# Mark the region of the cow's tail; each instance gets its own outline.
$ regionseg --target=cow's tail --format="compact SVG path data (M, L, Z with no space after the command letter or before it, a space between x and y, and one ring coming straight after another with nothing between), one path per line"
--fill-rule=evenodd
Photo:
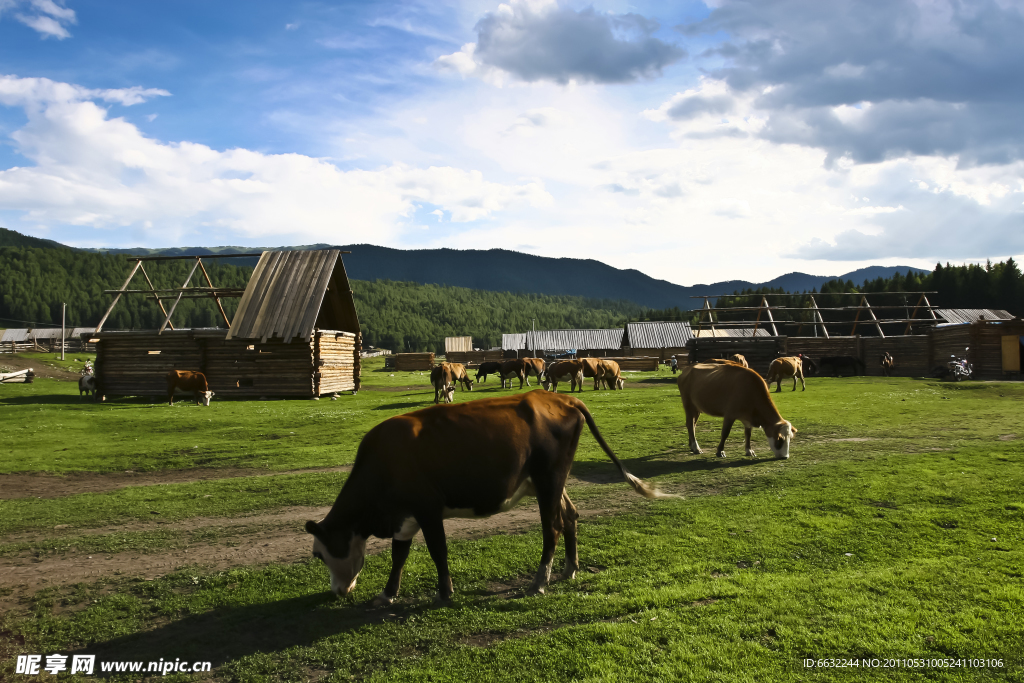
M622 464L603 438L591 414L582 402L576 401L576 407L583 415L592 434L605 453L619 469L623 477L637 493L651 499L662 498L678 498L682 496L664 493L629 472Z

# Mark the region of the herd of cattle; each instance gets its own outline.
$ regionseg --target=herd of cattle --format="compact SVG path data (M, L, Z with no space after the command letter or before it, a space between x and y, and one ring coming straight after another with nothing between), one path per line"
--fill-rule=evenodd
M542 358L517 358L498 362L483 362L477 369L476 382L484 383L489 375L497 375L501 380L503 388L512 388L513 380L518 379L520 389L525 385L530 386L529 378L534 376L543 387L557 393L558 382L570 381L570 392L583 392L583 378L593 378L595 391L602 386L612 390L625 388L618 362L599 358L586 358L556 361L549 364ZM456 385L461 383L466 391L472 391L474 381L470 379L464 364L443 362L431 369L430 382L435 390L435 404L443 400L446 404L453 402Z

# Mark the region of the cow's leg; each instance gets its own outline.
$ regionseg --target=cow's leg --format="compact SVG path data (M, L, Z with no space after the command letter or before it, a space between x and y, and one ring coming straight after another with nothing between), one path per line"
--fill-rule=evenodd
M565 550L565 566L561 575L562 580L572 580L579 568L577 533L577 526L578 512L565 491L563 490L561 501L561 511Z
M797 375L798 374L794 373L793 378L793 384L792 391L796 391L797 379Z
M806 386L804 376L802 370L798 372L802 388L802 392L806 390ZM794 391L795 389L795 380L794 382Z
M525 379L528 387L529 386L528 381L524 373L520 372L521 373L517 373L517 375L520 381L520 389L524 388L523 387L524 381ZM510 384L511 386L511 381Z
M745 452L748 457L757 457L751 446L751 442L752 428L746 425L745 430Z
M684 405L684 409L686 417L686 423L689 439L689 446L692 453L697 454L703 454L699 446L695 437L695 427L701 413L694 408Z
M383 606L390 605L396 597L400 587L403 568L410 552L412 540L402 540L394 539L392 543L392 567L389 579L382 593L373 600L373 606Z
M438 576L438 592L437 599L441 602L449 602L454 591L448 564L448 558L446 536L443 523L443 519L439 516L422 519L417 518L417 522L420 526L429 552L437 570Z
M724 447L728 436L735 421L735 418L727 417L723 419L721 438L717 453L718 457L726 458Z
M534 484L537 489L537 498L540 510L543 540L543 548L541 561L534 581L526 593L529 595L542 594L550 581L551 569L560 531L562 527L562 500L561 491L552 493L537 486L537 479L534 479Z

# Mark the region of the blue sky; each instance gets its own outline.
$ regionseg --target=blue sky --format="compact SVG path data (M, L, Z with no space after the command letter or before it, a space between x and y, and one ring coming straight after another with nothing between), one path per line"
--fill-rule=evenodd
M833 275L873 262L930 266L937 260L979 260L1024 254L1024 131L1021 127L1024 13L1016 2L737 0L702 2L440 2L362 3L190 2L152 3L0 0L0 226L81 246L202 246L369 242L397 247L512 248L543 255L593 258L683 284L737 278L762 280L793 270Z

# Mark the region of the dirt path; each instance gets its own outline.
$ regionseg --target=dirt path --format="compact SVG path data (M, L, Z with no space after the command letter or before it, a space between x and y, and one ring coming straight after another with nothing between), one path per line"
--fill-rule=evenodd
M195 530L208 528L220 531L216 542L189 545L185 548L152 553L133 552L94 554L69 552L51 556L38 556L29 551L19 556L0 558L0 587L9 590L0 590L0 610L13 609L20 600L43 588L95 581L106 578L138 577L152 579L189 567L196 567L204 573L237 567L293 562L309 557L312 542L302 527L307 519L321 519L330 508L296 507L260 515L226 518L195 518L177 523L159 525L160 529ZM483 519L450 519L444 522L449 539L470 539L501 534L519 533L539 522L539 513L533 501L526 501L511 511ZM581 520L612 513L619 507L613 499L600 509L580 509ZM367 553L377 553L390 546L390 540L372 538L367 545ZM115 533L147 527L141 523L104 529L100 532ZM621 503L632 498L632 493L622 491ZM253 526L265 526L254 534ZM415 541L422 543L421 535Z
M16 355L4 354L0 356L0 366L8 367L15 371L32 368L36 378L45 378L78 382L80 375L75 372L70 372L49 364L43 359L25 359Z
M350 465L328 468L317 468L281 471L270 471L248 468L198 468L172 471L97 473L84 472L61 475L42 473L26 473L0 474L0 499L39 498L55 498L84 493L108 492L130 486L148 486L164 484L183 484L239 477L257 477L312 473L346 472L352 469Z

